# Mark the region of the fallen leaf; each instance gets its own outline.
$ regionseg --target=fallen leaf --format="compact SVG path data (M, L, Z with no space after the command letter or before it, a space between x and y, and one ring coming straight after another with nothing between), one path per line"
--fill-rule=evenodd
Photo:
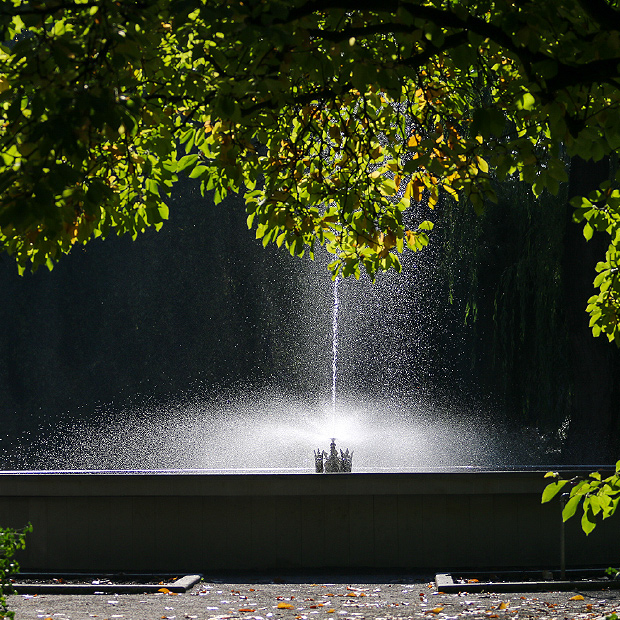
M584 600L584 596L579 594L577 594L570 598L569 600L576 601L580 601Z
M327 609L326 613L334 613L335 611L335 609L333 608L328 610Z
M254 608L242 608L237 611L242 612L253 612L257 610Z
M170 590L166 588L161 588L157 591L166 594L170 593Z
M439 606L434 608L428 612L427 613L439 614L444 608Z
M500 610L504 610L508 608L509 606L509 602L503 602L499 605L498 609Z
M285 603L281 602L282 603L278 603L277 608L280 609L294 609L294 605L293 605L289 603Z
M479 583L479 580L477 579L469 579L468 578L467 583Z

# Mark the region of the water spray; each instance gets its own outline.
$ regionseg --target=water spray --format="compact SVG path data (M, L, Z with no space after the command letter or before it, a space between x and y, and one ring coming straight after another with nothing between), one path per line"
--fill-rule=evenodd
M339 278L337 275L334 281L333 294L334 298L333 305L332 330L332 410L331 414L332 418L332 424L334 424L336 419L336 405L337 383L338 346L338 319L339 301L338 288Z

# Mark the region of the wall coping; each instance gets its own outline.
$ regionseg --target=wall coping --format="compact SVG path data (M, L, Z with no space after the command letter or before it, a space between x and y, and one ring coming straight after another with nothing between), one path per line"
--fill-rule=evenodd
M111 472L107 471L77 472L40 471L34 472L0 472L0 496L38 497L95 496L115 497L132 496L237 496L241 497L262 496L364 495L411 495L540 494L548 482L544 477L545 469L522 471L483 471L469 472L316 474L312 473L242 474L211 474L192 470L178 471ZM563 471L564 478L574 474L588 474L593 468Z

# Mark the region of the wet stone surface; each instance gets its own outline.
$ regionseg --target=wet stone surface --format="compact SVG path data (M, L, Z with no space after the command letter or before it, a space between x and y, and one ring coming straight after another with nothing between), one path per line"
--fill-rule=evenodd
M550 592L498 594L491 593L449 594L438 592L429 575L427 581L400 583L355 583L230 583L204 581L186 593L176 594L161 592L152 594L84 595L13 595L9 597L9 608L15 611L17 620L72 620L96 618L100 620L122 619L127 620L234 620L310 620L361 619L389 620L400 618L436 618L440 620L487 618L499 619L582 620L605 619L620 611L620 597L618 591Z

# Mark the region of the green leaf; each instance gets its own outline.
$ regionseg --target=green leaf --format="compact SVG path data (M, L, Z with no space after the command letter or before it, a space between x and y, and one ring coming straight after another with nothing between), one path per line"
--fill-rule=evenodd
M543 78L548 79L552 78L556 76L558 72L558 66L556 61L549 59L551 60L545 60L534 64L533 66L534 70L540 74Z
M200 177L205 174L208 170L207 166L199 165L193 169L189 175L189 178L195 179Z
M542 496L541 503L545 503L548 502L554 498L569 481L567 480L559 480L551 483L546 486L543 492Z
M588 493L591 489L591 484L584 480L580 480L571 490L570 495L571 497L576 496L582 496Z
M177 162L177 166L176 168L177 172L181 172L190 167L194 165L199 159L199 154L190 154L184 156Z
M604 281L605 280L609 277L610 273L609 271L605 271L599 274L598 274L593 283L594 288L599 288Z
M536 101L534 97L531 93L527 92L522 95L522 97L517 101L517 105L519 109L530 111L534 108Z
M562 512L563 521L566 521L572 517L573 517L583 497L582 495L575 495L568 500Z
M196 129L190 128L181 133L179 137L179 142L183 145L187 143L190 139L192 139Z
M358 62L353 65L351 79L353 86L361 92L366 92L368 85L373 84L376 74L376 69L364 62Z
M595 517L591 510L588 508L584 510L581 521L581 526L586 535L588 535L595 529L596 525Z
M506 121L503 111L492 108L488 109L478 109L474 111L473 120L471 127L473 132L486 138L490 138L494 135L500 138L503 133Z
M169 217L169 207L164 203L162 203L157 206L159 214L162 219L167 220Z

